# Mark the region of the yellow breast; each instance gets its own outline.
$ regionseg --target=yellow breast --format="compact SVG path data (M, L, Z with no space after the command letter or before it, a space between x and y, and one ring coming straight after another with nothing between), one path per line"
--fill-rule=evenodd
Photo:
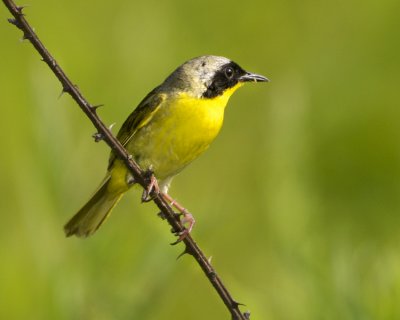
M132 154L141 167L144 169L151 167L157 178L164 179L171 177L179 172L188 164L195 159L206 150L218 134L222 125L224 116L224 110L230 96L236 88L230 88L222 95L212 99L196 98L191 97L186 94L182 94L168 99L148 124L138 130L126 147Z

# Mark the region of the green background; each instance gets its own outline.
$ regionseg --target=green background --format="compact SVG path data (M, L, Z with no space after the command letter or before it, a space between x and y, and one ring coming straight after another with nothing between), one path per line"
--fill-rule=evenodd
M400 2L396 0L368 1L283 1L279 0L235 1L78 1L24 1L27 18L49 50L92 104L106 104L98 113L107 124L116 123L114 133L145 94L158 84L176 67L189 58L205 54L223 55L233 59L246 69L270 77L271 83L245 86L233 96L227 109L224 128L210 150L175 179L170 193L187 206L198 220L193 235L208 256L235 298L246 305L242 310L250 310L254 319L400 319L400 103L399 77L400 73ZM0 128L1 132L0 199L0 319L230 319L227 311L193 259L187 256L175 261L183 246L169 246L174 239L167 224L156 216L155 204L139 204L140 190L135 190L126 196L108 221L94 237L84 240L64 238L62 226L85 202L103 178L109 151L104 143L94 144L91 135L96 130L68 95L60 96L61 86L27 41L20 41L21 33L5 20L11 15L0 5Z

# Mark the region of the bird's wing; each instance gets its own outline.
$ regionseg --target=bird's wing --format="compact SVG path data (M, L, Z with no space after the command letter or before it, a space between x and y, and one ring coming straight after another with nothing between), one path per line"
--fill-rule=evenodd
M117 135L117 138L121 143L124 147L131 139L137 131L139 129L146 125L152 119L154 115L160 108L162 104L166 99L166 95L162 93L158 92L158 86L148 94L137 107L129 116L125 121L122 126ZM115 160L115 156L114 152L111 152L109 160L109 169Z

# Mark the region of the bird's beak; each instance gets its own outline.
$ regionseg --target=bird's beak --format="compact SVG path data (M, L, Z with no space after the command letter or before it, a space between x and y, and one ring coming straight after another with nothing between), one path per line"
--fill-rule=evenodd
M238 80L241 82L268 82L271 81L267 78L261 75L256 74L248 72L247 71L244 75L240 76Z

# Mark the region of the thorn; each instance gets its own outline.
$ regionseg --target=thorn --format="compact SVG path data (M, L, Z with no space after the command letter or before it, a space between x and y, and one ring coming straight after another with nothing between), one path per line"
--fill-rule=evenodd
M179 255L178 256L176 259L177 260L179 259L186 254L191 255L193 255L189 247L186 245L185 248L185 250Z
M247 306L245 304L235 301L233 301L235 307L243 306Z
M17 20L14 18L8 18L7 21L12 24L15 25L17 25Z
M211 256L210 256L207 260L209 263L210 265L213 257Z
M167 219L166 218L165 214L163 212L159 212L157 215L159 217L163 220Z
M234 300L233 302L233 306L236 308L240 306L247 306L245 304L238 302Z
M177 261L179 259L186 254L189 254L189 252L187 248L187 246L186 246L184 251L180 254L178 256L176 259Z
M97 105L91 106L91 109L96 112L98 108L102 107L105 105L103 104L99 104Z
M63 87L60 94L59 93L58 99L60 99L64 93L70 92L69 91L68 87Z
M111 132L112 130L112 129L115 125L116 123L115 122L111 124L108 128Z
M250 311L248 310L246 311L245 311L243 315L246 320L249 320L250 318Z
M178 236L181 231L178 230L178 232L173 226L170 231L172 233L176 236ZM175 243L171 243L171 245L175 245L177 243L181 241L177 241L176 243L174 242Z
M95 139L94 140L96 143L104 139L104 135L102 133L96 132L98 133L95 133L91 136Z
M173 246L176 245L182 241L182 239L180 239L180 237L174 242L169 244Z
M130 153L128 156L128 160L132 160L133 158L133 157Z
M178 238L175 242L171 243L171 245L175 245L183 241L183 240L189 236L189 234L188 229L187 229L183 227L182 231L175 232L175 235L179 237Z
M24 33L23 36L21 40L21 41L28 40L33 37L32 36L32 35L28 33L26 33L23 29ZM32 26L32 30L34 34L35 30ZM19 27L22 31L22 27L18 25L18 29Z
M27 40L32 37L28 34L24 33L23 36L20 41L23 42L21 41Z
M27 7L29 7L29 5L25 5L21 6L17 6L16 8L20 15L24 15L22 11L24 9Z
M21 28L20 26L20 22L16 19L14 18L11 18L7 19L9 23L10 23L19 28Z

